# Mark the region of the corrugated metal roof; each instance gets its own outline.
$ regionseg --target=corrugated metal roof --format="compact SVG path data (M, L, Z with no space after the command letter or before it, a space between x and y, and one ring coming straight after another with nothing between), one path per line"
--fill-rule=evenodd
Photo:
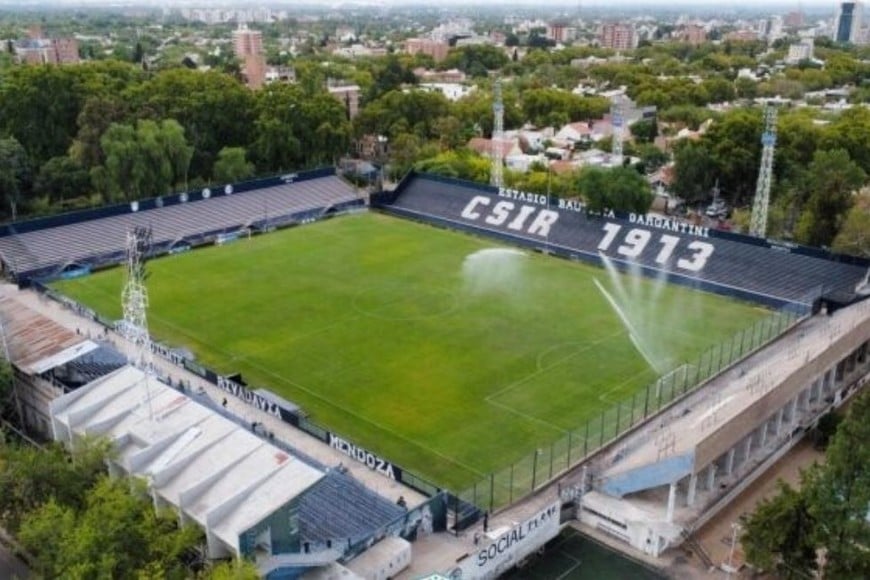
M40 374L99 347L96 343L66 328L37 312L8 297L0 297L0 311L11 362L23 372L29 375Z

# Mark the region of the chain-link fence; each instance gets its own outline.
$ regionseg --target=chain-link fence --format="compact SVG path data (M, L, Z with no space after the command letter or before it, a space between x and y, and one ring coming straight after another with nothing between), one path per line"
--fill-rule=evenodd
M720 371L778 336L807 314L810 309L791 305L772 313L724 341L704 351L694 360L680 365L626 399L601 412L561 438L542 445L530 454L479 481L457 496L462 500L488 511L510 504L546 484L555 477L571 468L608 443L684 395L693 391Z

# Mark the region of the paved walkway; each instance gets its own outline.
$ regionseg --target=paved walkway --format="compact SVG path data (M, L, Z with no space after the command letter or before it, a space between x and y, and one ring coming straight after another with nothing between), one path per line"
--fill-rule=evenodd
M4 530L0 528L0 579L5 580L22 580L30 578L32 574L30 570L23 561L14 555L8 544L13 541L8 536Z
M14 579L25 579L30 577L30 572L26 565L17 558L4 546L0 543L0 578L13 580Z
M806 469L815 462L823 461L824 453L814 448L812 442L807 437L785 455L772 467L755 481L719 514L703 527L695 533L695 537L702 545L715 565L728 564L731 554L732 524L739 521L742 515L752 513L760 501L777 495L778 491L777 481L781 480L795 487L800 487L800 471ZM745 558L739 540L740 531L738 529L738 542L735 548L732 563L736 568L745 562ZM727 576L723 571L718 576L723 578Z
M381 475L310 435L284 422L279 418L250 406L194 374L155 355L152 361L160 374L171 377L174 384L183 379L185 384L189 384L193 392L202 392L217 405L227 399L226 411L248 423L259 422L265 430L273 433L274 437L325 465L331 467L342 465L370 489L393 502L403 495L410 509L427 500L424 495L400 483ZM95 338L103 337L104 327L93 321L83 317L52 300L31 290L19 290L16 285L4 284L0 287L0 296L7 296L37 311L64 326ZM117 333L110 331L106 337L116 349L128 356L134 352L133 346Z

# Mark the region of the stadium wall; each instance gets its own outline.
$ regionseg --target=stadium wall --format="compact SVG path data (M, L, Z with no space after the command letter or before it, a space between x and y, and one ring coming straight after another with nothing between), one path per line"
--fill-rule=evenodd
M447 228L479 234L534 250L602 266L605 257L615 268L625 271L630 268L652 277L666 276L669 282L768 305L775 308L792 307L801 312L812 306L823 293L836 291L842 294L845 287L855 283L870 264L870 260L834 254L819 249L755 238L688 224L667 217L610 212L600 215L588 212L582 203L543 195L483 185L440 176L411 173L403 179L395 191L373 194L370 204L381 211ZM739 268L745 256L747 269L757 262L755 287L746 284L736 271L729 276L722 276L723 265L717 264L719 277L706 275L715 260L729 259ZM787 274L791 285L787 292L777 291L776 281L763 281L777 270ZM629 235L644 236L635 246L647 252L646 257L626 258L623 250L631 249ZM673 254L664 264L651 256L652 248L665 249L665 242L670 242ZM699 257L715 256L695 269L690 262ZM555 215L551 221L536 221L544 213ZM533 234L547 230L547 236ZM513 219L522 226L514 228ZM806 274L799 269L808 266Z
M234 184L226 184L164 196L128 202L102 207L37 218L21 222L9 223L0 226L0 237L2 237L109 217L186 203L201 201L211 198L237 194L278 185L303 181L334 175L336 171L332 166L309 171L288 173L283 175L247 181Z
M307 223L332 217L341 213L364 207L364 200L358 199L339 203L327 208L320 207L254 222L249 225L255 232L266 232L296 224ZM152 247L149 257L155 257L217 242L222 243L243 235L244 229L241 224L234 229L222 228L207 231L156 244ZM64 276L65 265L56 264L42 268L16 273L19 287L28 287L32 280L49 281ZM125 261L125 252L120 250L112 252L96 254L80 260L89 271L113 266Z
M793 254L803 255L835 262L860 266L865 268L870 266L870 259L861 257L835 253L824 249L789 242L756 237L720 230L710 229L708 233L710 237L727 240ZM371 196L372 206L380 207L393 204L407 188L411 187L415 178L423 178L429 181L439 182L485 193L490 195L498 193L499 188L492 186L440 175L417 172L412 170L402 179L393 191L379 192ZM616 219L628 221L630 214L626 212L614 211L613 215ZM554 196L549 196L549 204L556 208L561 198Z

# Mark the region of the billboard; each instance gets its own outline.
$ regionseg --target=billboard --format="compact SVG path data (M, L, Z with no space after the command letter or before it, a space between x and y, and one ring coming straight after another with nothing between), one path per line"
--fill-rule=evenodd
M519 523L504 531L494 538L487 536L487 542L481 542L477 550L460 562L458 566L450 570L447 575L452 580L486 580L496 578L515 566L530 554L541 548L544 544L558 535L560 530L560 509L558 501L554 501L528 519Z

